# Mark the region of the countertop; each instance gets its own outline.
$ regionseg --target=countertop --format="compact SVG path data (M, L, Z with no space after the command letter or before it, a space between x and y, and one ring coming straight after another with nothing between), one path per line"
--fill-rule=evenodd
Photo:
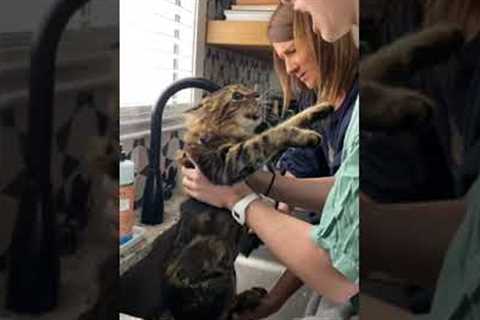
M179 206L186 198L182 193L178 192L172 196L172 198L165 202L164 222L162 224L151 226L140 224L136 224L145 229L144 240L136 246L135 244L135 249L127 254L120 252L119 276L121 276L143 259L152 251L152 245L156 239L169 230L174 227L179 220ZM137 210L137 217L139 217L141 210Z

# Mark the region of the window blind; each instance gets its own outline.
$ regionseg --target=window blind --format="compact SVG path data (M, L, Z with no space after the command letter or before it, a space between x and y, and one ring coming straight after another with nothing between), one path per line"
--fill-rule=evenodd
M120 0L120 107L153 106L164 89L174 81L183 78L193 76L196 32L196 22L197 0ZM168 108L170 112L176 110L180 111L184 108L191 105L193 98L193 90L183 90L169 100Z

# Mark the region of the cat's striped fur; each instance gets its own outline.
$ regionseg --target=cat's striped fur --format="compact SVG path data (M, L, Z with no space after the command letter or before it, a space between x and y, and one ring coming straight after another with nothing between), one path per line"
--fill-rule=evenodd
M333 107L327 104L314 106L292 117L286 121L262 133L256 134L255 129L262 123L262 107L257 101L255 92L241 85L231 85L204 99L197 108L189 112L186 119L185 150L181 152L179 158L182 164L189 165L185 152L195 161L203 173L213 182L219 184L232 184L246 178L274 156L290 147L312 147L318 145L321 141L321 137L317 132L304 128L316 120L324 118L333 111ZM243 97L235 100L234 96Z
M201 171L213 182L219 184L232 184L246 178L274 156L289 147L312 147L320 143L321 137L318 132L304 128L316 120L326 117L334 109L328 105L315 106L262 133L255 133L262 122L262 107L257 98L257 93L241 85L230 85L207 97L195 108L187 113L184 151L180 151L178 159L180 165L192 166L191 159L196 163ZM170 311L176 320L196 319L200 320L231 319L232 313L255 307L266 291L256 288L236 296L234 263L239 251L239 242L242 237L248 236L246 228L241 226L234 221L228 210L216 208L190 198L181 205L181 216L176 237L171 254L167 262L165 275L166 283L164 294Z
M423 124L430 119L433 112L434 104L432 100L424 94L407 87L414 73L426 68L434 66L446 60L464 44L464 37L461 30L457 26L449 24L440 24L420 32L408 35L383 48L362 60L360 64L360 93L361 101L360 122L362 130L388 130L413 128Z

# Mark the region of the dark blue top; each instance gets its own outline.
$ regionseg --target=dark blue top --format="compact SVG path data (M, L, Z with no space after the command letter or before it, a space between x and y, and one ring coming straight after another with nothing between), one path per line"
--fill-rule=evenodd
M349 125L354 105L358 95L358 85L356 80L352 86L352 87L343 101L341 105L329 118L327 124L322 132L323 138L322 145L321 145L330 170L330 175L334 175L340 166L342 159L341 160L344 139L346 131Z
M320 130L323 137L322 144L315 148L291 148L284 153L279 161L279 167L292 173L294 176L302 178L326 176L333 176L338 169L341 163L341 158L345 133L348 126L355 101L358 94L358 81L356 80L341 105L329 118ZM311 106L315 103L316 99L310 95L303 95L299 100L299 107L302 110Z

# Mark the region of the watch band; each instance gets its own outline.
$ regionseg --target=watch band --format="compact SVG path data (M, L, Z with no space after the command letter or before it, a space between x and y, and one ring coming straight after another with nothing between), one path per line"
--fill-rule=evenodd
M245 224L246 216L245 214L248 207L252 202L261 198L255 193L250 193L238 201L233 207L231 211L232 215L232 216L239 224L243 225Z

